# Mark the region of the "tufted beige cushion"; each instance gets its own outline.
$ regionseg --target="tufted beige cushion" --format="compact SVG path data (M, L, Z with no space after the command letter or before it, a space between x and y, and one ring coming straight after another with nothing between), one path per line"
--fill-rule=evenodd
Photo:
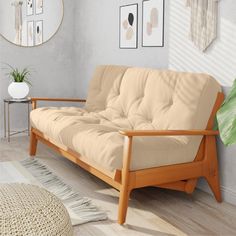
M50 123L50 127L43 130L49 137L56 140L66 147L79 153L89 161L111 172L122 167L123 138L117 130L126 129L157 130L176 129L205 129L218 92L221 90L219 84L210 76L203 74L184 73L169 71L163 71L139 68L128 68L122 78L117 78L114 82L107 97L106 101L100 101L100 108L104 106L103 110L96 112L78 112L78 114L72 116L68 114L59 119L54 117L54 121ZM135 170L173 164L189 162L193 161L198 149L202 137L138 137L134 139L134 145L131 165L131 169ZM38 111L32 111L31 118L34 121L34 116ZM49 123L43 118L46 114L40 119L42 123ZM50 130L57 130L60 131L53 134ZM56 110L52 110L57 118ZM35 126L37 129L42 127Z
M77 122L77 119L83 114L88 112L84 109L75 107L59 107L61 108L53 107L41 107L43 108L39 108L32 111L30 116L31 118L31 126L36 128L55 141L60 141L59 133L65 128Z
M112 87L115 80L116 80L120 81L128 67L123 66L105 65L103 66L98 66L96 69L92 79L89 86L89 91L86 104L85 106L86 110L91 111L100 111L105 109L107 103L107 97Z

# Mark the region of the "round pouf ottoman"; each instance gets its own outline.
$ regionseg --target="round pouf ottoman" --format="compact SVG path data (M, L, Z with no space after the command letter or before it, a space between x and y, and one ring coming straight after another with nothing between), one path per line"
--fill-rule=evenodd
M64 206L59 199L45 189L33 185L21 184L0 184L0 236L10 236L8 235L17 236L47 236L69 236L73 235L73 231L70 218Z

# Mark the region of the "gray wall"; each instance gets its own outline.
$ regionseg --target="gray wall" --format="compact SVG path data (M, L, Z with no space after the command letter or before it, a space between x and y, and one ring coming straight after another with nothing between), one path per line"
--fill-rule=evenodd
M32 80L33 86L30 95L34 96L57 97L73 97L75 94L75 78L73 70L74 66L74 53L73 49L74 35L74 16L75 0L65 0L65 11L64 20L58 33L48 42L42 46L31 48L26 48L18 47L8 42L0 36L0 62L8 63L18 67L31 66L35 71L32 76ZM2 100L4 97L8 97L7 90L9 80L5 79L4 71L1 68L5 66L0 65L0 121L0 128L1 134L3 129L3 105ZM12 122L13 128L17 130L23 127L26 127L26 119L24 118L26 110L24 106L20 107L16 106L13 110L12 115Z
M137 66L159 68L167 68L168 64L168 40L165 41L166 43L164 48L141 48L141 37L142 1L140 0L121 1L109 0L101 0L97 1L91 0L80 0L76 2L76 29L75 46L76 58L77 82L76 86L78 95L84 97L86 96L88 84L94 69L98 64L121 64L133 66ZM137 49L119 49L119 6L134 3L139 2L139 14L138 42L139 48ZM166 29L168 29L168 13L166 19ZM166 39L168 39L168 30L166 30ZM167 3L166 14L169 11Z

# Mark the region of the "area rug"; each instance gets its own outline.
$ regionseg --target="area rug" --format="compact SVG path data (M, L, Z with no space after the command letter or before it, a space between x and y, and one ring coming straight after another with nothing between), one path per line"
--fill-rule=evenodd
M62 181L60 178L51 171L44 165L37 160L28 159L20 162L0 162L0 183L24 183L36 185L44 188L52 193L58 197L62 201L68 212L70 216L73 226L93 221L98 221L107 219L107 214L99 209L92 203L90 199L83 197L78 193L73 191L73 189Z

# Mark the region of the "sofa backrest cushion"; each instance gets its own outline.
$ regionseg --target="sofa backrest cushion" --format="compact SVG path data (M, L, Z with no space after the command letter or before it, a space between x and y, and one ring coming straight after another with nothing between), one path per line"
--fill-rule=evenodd
M87 100L85 107L85 109L89 111L90 112L100 111L105 109L107 105L107 99L109 93L110 93L112 86L113 88L114 81L120 82L123 77L124 74L128 67L122 66L109 65L106 65L102 66L98 66L95 71L94 75L91 81L90 82Z
M208 75L204 74L186 73L171 71L136 68L128 68L123 77L122 81L115 81L114 85L109 94L106 110L100 113L107 119L111 121L115 124L124 128L137 129L145 130L146 129L170 130L181 129L205 129L216 99L217 95L221 88L215 79Z

